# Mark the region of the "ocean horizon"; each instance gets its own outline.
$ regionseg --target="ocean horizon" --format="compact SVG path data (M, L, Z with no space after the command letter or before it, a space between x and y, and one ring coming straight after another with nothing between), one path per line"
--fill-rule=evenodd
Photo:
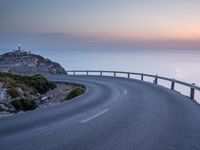
M108 70L125 71L143 73L158 75L165 77L172 78L183 81L189 83L194 83L200 87L200 68L199 70L200 62L200 52L196 50L177 50L173 49L167 50L149 50L145 49L139 50L122 49L112 50L108 49L96 50L79 49L53 50L46 49L38 50L40 49L34 50L32 48L31 52L34 53L39 54L54 61L59 63L67 70ZM177 90L180 90L183 94L188 95L189 92L189 88L179 85L175 85ZM170 87L170 83L165 81L160 80L159 83L167 87ZM196 96L200 100L200 95L199 91L196 91ZM1 54L12 50L5 49L7 50L1 50ZM152 82L152 78L146 78L145 80ZM139 79L136 75L134 78Z

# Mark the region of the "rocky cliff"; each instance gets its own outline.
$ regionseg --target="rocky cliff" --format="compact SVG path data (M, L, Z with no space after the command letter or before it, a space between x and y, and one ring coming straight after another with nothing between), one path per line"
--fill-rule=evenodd
M59 64L48 59L42 57L42 56L30 53L29 51L15 50L17 51L10 52L0 55L0 72L6 72L18 74L23 75L28 75L41 74L45 75L52 74L64 74L66 73L64 68Z

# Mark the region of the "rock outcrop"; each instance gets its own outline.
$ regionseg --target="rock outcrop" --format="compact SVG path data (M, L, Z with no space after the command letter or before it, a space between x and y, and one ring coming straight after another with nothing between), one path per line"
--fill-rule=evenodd
M0 55L0 72L6 72L18 74L23 75L30 75L41 74L45 75L52 74L65 74L66 72L64 68L59 64L43 57L42 56L33 54L29 51L15 50L17 51L10 52Z
M7 90L4 86L2 82L0 82L0 103L3 103L9 101L11 98L9 94L8 96Z

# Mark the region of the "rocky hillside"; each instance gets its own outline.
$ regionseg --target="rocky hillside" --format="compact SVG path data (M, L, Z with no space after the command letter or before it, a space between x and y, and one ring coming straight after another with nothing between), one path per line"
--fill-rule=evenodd
M44 76L40 75L28 76L21 76L8 73L0 73L0 112L2 111L13 112L17 112L23 110L23 111L35 109L38 105L37 101L40 97L41 94L44 94L50 90L56 88L56 84L47 80Z
M43 56L33 54L28 51L16 50L17 51L10 52L0 55L0 72L6 72L18 74L23 75L28 75L41 74L45 75L52 74L64 74L66 73L64 68L59 64L48 59L41 57Z

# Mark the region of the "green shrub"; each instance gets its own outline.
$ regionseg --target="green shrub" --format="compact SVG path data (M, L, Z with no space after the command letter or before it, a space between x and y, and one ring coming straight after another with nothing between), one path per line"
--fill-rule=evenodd
M35 88L36 89L37 89L40 94L43 94L47 92L48 90L56 88L56 84L52 83L54 82L49 82L44 76L40 75L36 75L32 77L29 84Z
M27 90L31 93L34 94L38 93L43 94L50 90L51 88L51 90L55 88L56 88L56 84L47 80L43 75L40 75L38 74L31 77L29 76L21 76L8 73L1 73L0 71L0 82L3 82L4 86L9 89L9 93L12 97L13 98L17 97L19 93L18 92L16 89L16 87L19 87L25 90Z
M26 111L33 110L37 108L38 106L34 100L30 99L22 99L21 102L22 100L23 110Z
M36 109L38 106L35 101L34 101L31 99L21 99L19 100L15 100L11 102L11 105L15 108L17 112L20 111L27 111Z
M83 87L77 87L73 89L72 89L70 93L69 93L65 99L65 100L69 100L77 96L81 95L85 92L85 88Z
M55 83L51 82L49 82L49 88L52 90L56 88L57 87Z
M13 98L19 97L20 95L16 88L11 86L11 87L8 88L7 93Z
M11 105L15 108L17 112L23 110L23 106L20 100L13 100L15 101L11 101Z

